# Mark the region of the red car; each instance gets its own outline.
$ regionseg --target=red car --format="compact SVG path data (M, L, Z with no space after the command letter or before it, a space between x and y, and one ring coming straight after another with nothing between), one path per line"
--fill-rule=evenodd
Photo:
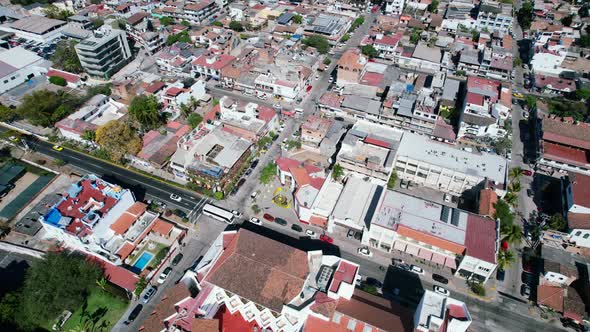
M311 91L312 87L312 85L308 85L306 89L306 93L307 92Z
M331 244L335 241L330 237L326 235L322 234L323 235L320 235L319 239L324 242Z
M523 174L527 176L532 176L533 174L534 173L530 170L523 170Z
M263 215L263 218L271 222L273 222L275 218L273 218L275 217L271 215L267 213Z

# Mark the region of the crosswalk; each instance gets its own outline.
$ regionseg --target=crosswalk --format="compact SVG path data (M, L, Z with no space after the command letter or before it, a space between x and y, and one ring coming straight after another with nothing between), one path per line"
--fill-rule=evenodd
M190 223L195 224L199 216L201 215L203 207L207 204L211 202L211 199L206 197L201 197L201 199L196 203L194 207L189 213L187 217L188 218Z

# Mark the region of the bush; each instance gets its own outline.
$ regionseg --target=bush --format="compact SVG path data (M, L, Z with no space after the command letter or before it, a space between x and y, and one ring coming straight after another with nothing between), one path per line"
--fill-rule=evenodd
M222 191L218 191L214 193L214 198L218 200L222 200L224 197L224 193Z
M323 62L324 65L329 65L331 64L331 60L329 58L325 58Z
M60 86L65 86L67 85L67 81L63 78L58 76L50 76L48 80L49 80L50 83Z
M486 291L485 288L481 282L470 282L470 287L471 289L476 295L480 296L484 296L486 295Z
M316 48L320 54L327 54L330 48L330 45L328 41L325 37L317 35L313 35L303 39L302 42L305 45Z
M158 251L150 264L152 266L156 267L160 265L161 261L165 258L169 251L169 247L164 247Z

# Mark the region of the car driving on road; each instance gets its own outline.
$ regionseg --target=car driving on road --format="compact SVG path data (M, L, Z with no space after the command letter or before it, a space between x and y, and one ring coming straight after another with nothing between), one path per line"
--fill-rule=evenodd
M177 202L181 202L182 200L183 199L179 196L175 194L170 194L170 199L175 201Z

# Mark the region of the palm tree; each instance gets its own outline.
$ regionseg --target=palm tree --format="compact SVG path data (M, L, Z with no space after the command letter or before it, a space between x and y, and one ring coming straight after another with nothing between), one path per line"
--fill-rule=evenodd
M513 181L509 186L509 190L514 193L517 193L521 191L522 187L520 182L518 181Z
M506 250L507 251L501 250L498 253L497 258L498 268L501 270L506 270L507 267L515 262L516 260L512 251Z
M191 108L185 104L183 103L181 103L179 108L181 113L184 118L187 118L188 116L191 112Z
M501 232L503 236L503 240L508 242L509 243L514 244L518 244L522 241L523 234L521 226L514 224L509 225L503 228L503 232Z
M103 277L97 280L96 279L96 283L99 288L104 291L106 290L105 288L107 284L107 280Z
M339 164L335 164L332 171L332 178L337 181L339 181L342 177L344 175L344 171L343 168Z
M503 199L506 203L512 207L516 207L518 202L518 197L514 192L510 192L506 194Z
M515 180L519 178L523 173L523 171L521 167L514 167L509 170L509 177L511 180Z

